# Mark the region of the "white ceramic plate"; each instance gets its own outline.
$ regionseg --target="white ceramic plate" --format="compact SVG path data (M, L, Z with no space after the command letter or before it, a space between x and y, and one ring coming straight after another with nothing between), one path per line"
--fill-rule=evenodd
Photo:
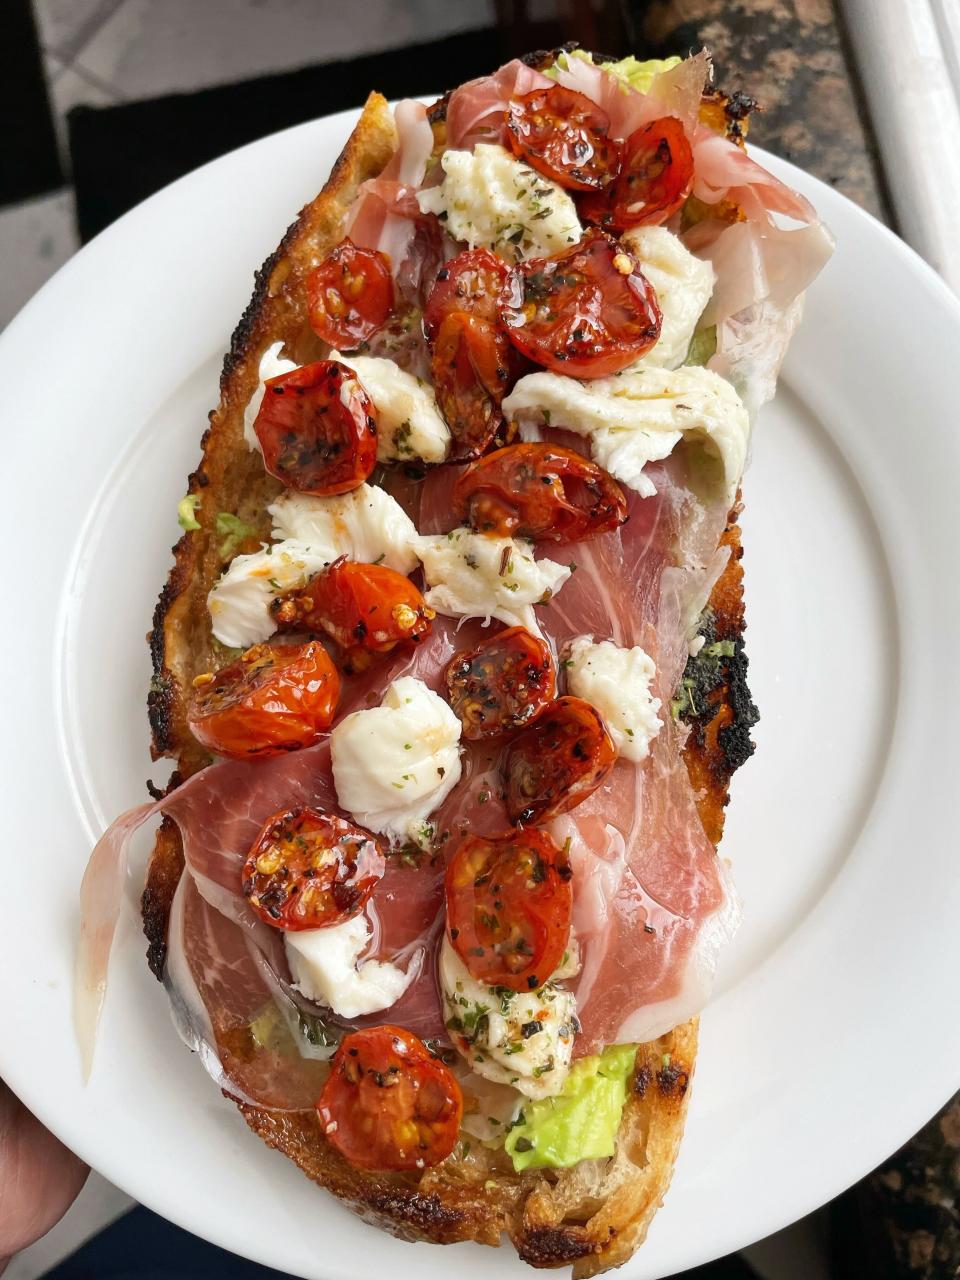
M702 1026L702 1046L683 1151L666 1205L624 1277L659 1277L761 1238L841 1191L912 1134L958 1085L960 1048L955 979L960 967L960 886L955 829L958 605L956 555L960 436L956 428L960 307L935 276L898 240L831 189L774 160L773 170L811 196L838 237L838 252L814 288L775 403L763 413L744 493L751 688L762 711L755 757L737 777L723 851L733 862L747 913ZM3 388L4 564L1 605L4 923L0 935L0 1074L65 1142L132 1196L199 1235L297 1276L333 1279L416 1273L421 1280L529 1275L508 1248L406 1246L358 1221L253 1136L176 1038L162 990L146 970L133 881L119 935L93 1082L83 1088L69 1018L79 879L93 838L113 815L144 798L144 778L163 772L149 762L144 697L150 672L144 637L178 531L175 515L215 391L223 347L250 294L252 273L328 171L355 115L348 112L262 140L201 169L145 202L72 259L0 339L0 384Z

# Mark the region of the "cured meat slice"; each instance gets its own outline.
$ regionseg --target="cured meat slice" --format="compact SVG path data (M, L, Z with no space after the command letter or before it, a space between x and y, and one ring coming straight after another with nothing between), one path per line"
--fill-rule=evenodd
M446 146L451 149L470 150L479 142L503 144L505 137L505 114L510 98L551 86L556 82L516 59L501 67L492 75L472 80L454 90L449 99L446 111Z
M105 995L109 953L121 904L130 843L137 828L160 813L168 813L180 828L187 874L205 906L202 911L185 889L177 930L172 930L168 945L168 962L182 978L188 970L212 1026L236 1029L237 1019L255 1012L251 988L263 1004L273 997L286 1017L292 1006L311 1008L293 992L280 932L264 924L250 911L240 891L241 869L249 847L271 813L298 804L322 808L337 808L326 738L315 747L257 762L223 762L195 774L166 798L133 809L116 820L99 841L88 864L81 893L81 941L76 990L76 1023L87 1072L91 1063L98 1019ZM428 858L410 865L395 861L376 890L369 909L374 927L370 955L415 965L419 977L404 998L404 1008L416 1025L435 1035L442 1029L432 963L443 870ZM199 1026L195 1000L184 999L182 1008L193 1011L188 1023ZM223 974L239 973L244 977L241 985L220 983Z
M345 223L344 232L358 245L384 253L390 261L393 277L403 298L417 291L430 263L435 260L439 266L438 229L431 234L414 194L423 182L434 143L433 134L424 105L413 100L404 100L397 104L394 115L398 136L397 150L380 175L361 184L357 199Z

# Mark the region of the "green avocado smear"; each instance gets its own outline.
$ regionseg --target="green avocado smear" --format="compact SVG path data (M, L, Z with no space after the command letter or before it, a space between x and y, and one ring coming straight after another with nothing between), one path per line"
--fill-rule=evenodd
M505 1148L517 1173L529 1168L564 1168L586 1159L603 1158L613 1155L622 1112L636 1057L636 1045L609 1046L602 1054L589 1056L574 1063L559 1095L526 1104L505 1140Z
M676 55L665 59L650 59L642 61L631 55L617 61L602 63L604 70L616 76L632 88L643 93L648 92L655 76L670 70L683 60ZM589 62L593 61L592 55L580 49L576 49L568 53L564 52L559 55L556 62L543 73L552 78L556 78L556 67L566 69L571 58L579 58Z

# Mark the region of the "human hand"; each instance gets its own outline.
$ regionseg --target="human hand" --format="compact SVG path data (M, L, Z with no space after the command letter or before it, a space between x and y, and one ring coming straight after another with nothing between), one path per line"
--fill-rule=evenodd
M0 1273L11 1257L41 1237L57 1223L79 1194L89 1172L88 1168L33 1116L0 1079Z

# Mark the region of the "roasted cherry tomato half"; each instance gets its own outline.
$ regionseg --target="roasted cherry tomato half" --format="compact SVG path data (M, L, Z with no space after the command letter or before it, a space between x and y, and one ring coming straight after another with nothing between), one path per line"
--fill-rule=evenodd
M555 672L551 653L545 643L518 625L500 632L473 650L456 654L446 668L446 682L450 704L463 726L463 738L476 740L493 737L524 727L555 697Z
M394 288L388 260L382 252L355 246L347 237L311 273L307 280L307 294L310 324L316 334L334 347L344 349L354 348L371 337L387 321L394 307Z
M354 372L338 361L324 360L309 364L268 380L254 428L262 449L266 470L288 487L313 495L334 495L355 489L368 478L377 462L377 421L374 407Z
M681 123L674 117L665 117L645 125L629 137L624 147L621 172L616 181L602 193L586 195L579 203L581 216L607 229L620 231L639 225L661 225L683 204L691 188L694 171L692 151Z
M611 771L616 759L616 749L601 715L589 702L568 695L559 699L510 742L504 762L507 812L513 822L543 822L573 809L593 793Z
M463 1106L461 1089L451 1070L430 1054L423 1042L410 1032L397 1026L385 1025L356 1031L344 1037L332 1060L331 1073L316 1104L321 1127L331 1145L356 1167L381 1170L416 1170L438 1164L448 1156L457 1142Z
M485 984L522 991L540 988L560 965L568 944L572 909L571 871L564 853L544 831L531 828L498 837L467 836L448 863L445 881L448 932L451 942L472 977Z
M439 272L426 304L423 319L423 328L428 341L433 342L444 319L453 312L463 312L477 317L493 325L498 326L497 299L506 279L509 268L506 262L484 248L463 251L446 263Z
M627 519L627 501L621 488L606 471L571 449L545 444L533 443L513 445L497 450L474 462L458 479L453 490L454 511L478 532L562 543L587 538L618 527Z
M510 101L506 114L507 135L512 151L533 168L565 188L587 191L598 190L615 178L620 166L620 144L608 136L610 123L608 115L585 95L561 86L538 89Z
M505 334L492 323L465 312L450 312L442 321L436 336L431 363L431 374L438 406L451 431L450 462L461 462L480 456L489 445L503 423L500 404L508 388L513 354Z
M205 673L195 678L193 698L186 717L193 736L204 746L218 755L239 759L269 756L310 746L332 723L340 692L340 677L323 645L314 641L299 645L259 644L247 650L239 659L215 673Z
M661 316L654 289L640 271L637 261L613 238L593 229L575 246L549 258L529 259L513 267L499 301L501 318L514 345L533 361L555 372L581 378L603 377L618 372L651 348L660 336Z
M419 642L430 631L434 612L427 607L419 590L402 574L385 566L352 562L343 557L313 577L302 590L289 591L275 598L270 607L278 629L324 633L342 650L344 670L355 672L366 669L376 656L391 652L398 644Z
M260 918L273 927L289 932L339 925L359 912L382 876L386 865L382 848L374 835L337 815L303 807L298 807L272 814L260 831L245 860L241 883L243 895Z

